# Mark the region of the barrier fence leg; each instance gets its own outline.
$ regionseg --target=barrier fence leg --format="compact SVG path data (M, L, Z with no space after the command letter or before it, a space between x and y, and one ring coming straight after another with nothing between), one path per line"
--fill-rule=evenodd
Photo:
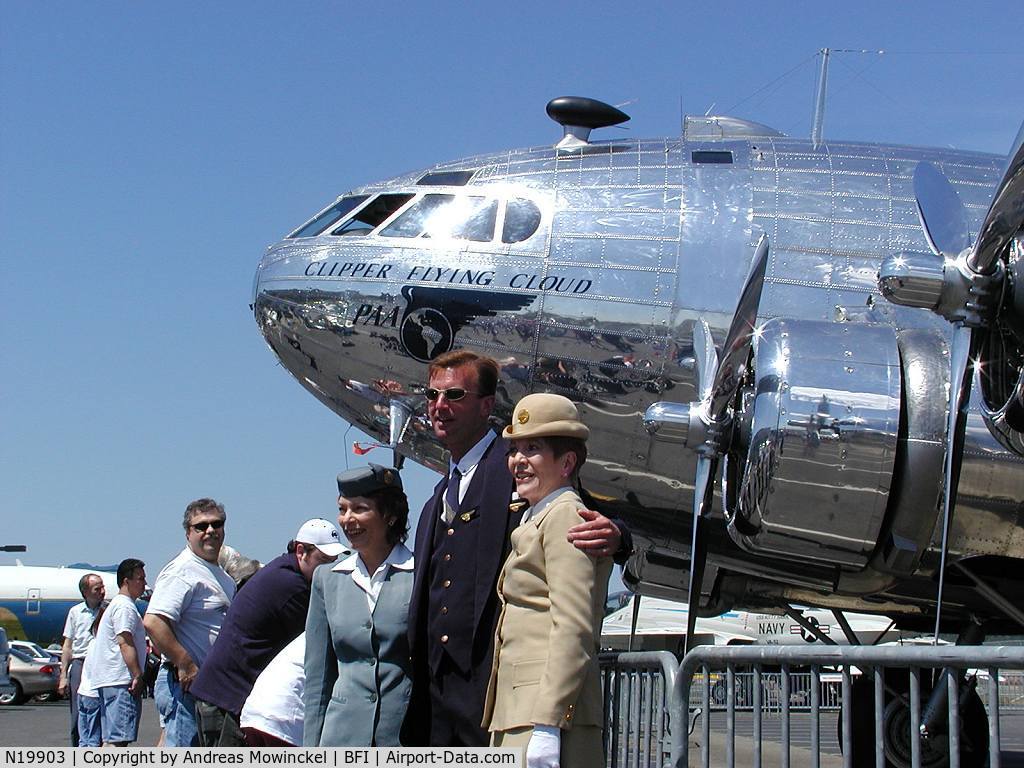
M875 746L875 762L876 768L885 768L884 739L884 710L885 706L884 699L884 668L880 666L874 669L874 713L876 741Z

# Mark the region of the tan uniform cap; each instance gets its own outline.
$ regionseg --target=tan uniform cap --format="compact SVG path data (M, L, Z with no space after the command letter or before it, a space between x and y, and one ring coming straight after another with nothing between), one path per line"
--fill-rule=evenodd
M578 411L574 403L564 396L548 393L535 393L522 398L515 406L512 416L512 423L503 430L503 437L510 439L562 436L586 440L589 435L589 428L580 421Z

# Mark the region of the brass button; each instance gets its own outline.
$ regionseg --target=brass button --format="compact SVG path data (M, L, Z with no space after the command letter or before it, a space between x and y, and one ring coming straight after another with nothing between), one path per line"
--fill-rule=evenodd
M448 610L447 606L443 606L441 610L441 614L445 616L448 612Z
M450 587L451 583L451 579L445 579L443 582L443 587L446 588Z
M449 528L447 531L447 535L449 536L453 535L455 531L454 528Z
M444 555L444 561L449 561L452 559L452 555L449 553Z
M447 643L449 638L450 637L446 634L442 635L440 639L442 643Z

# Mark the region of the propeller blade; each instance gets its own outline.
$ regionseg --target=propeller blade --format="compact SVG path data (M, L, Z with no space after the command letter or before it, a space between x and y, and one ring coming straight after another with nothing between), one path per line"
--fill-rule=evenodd
M709 416L714 421L720 421L733 398L744 374L756 323L769 254L769 241L767 235L762 235L757 245L752 262L738 301L735 313L723 346L723 356L716 373L709 404Z
M711 458L702 454L698 454L695 475L693 510L695 517L701 516L708 511L705 499L710 481L710 474L713 462Z
M687 631L683 652L688 652L692 646L707 554L706 536L702 535L703 519L710 511L713 499L713 479L717 471L718 457L721 447L719 430L728 427L728 409L735 395L745 371L754 332L768 261L769 239L763 234L758 243L724 344L722 362L718 362L709 328L702 319L694 326L694 346L698 367L698 379L701 398L702 419L709 428L709 438L698 448L694 487L693 518L689 573Z
M693 646L696 619L699 606L707 553L706 536L702 535L703 519L710 510L713 494L713 485L710 481L717 469L717 457L698 455L695 489L688 586L688 602L687 629L684 645L684 656Z
M954 326L950 350L950 368L948 414L944 475L943 516L942 543L934 639L937 645L941 619L948 539L963 447L962 429L966 416L965 412L970 388L970 372L969 365L973 340L972 329L959 324Z
M1014 235L1024 226L1024 124L1022 124L1008 158L1008 163L1001 182L994 196L972 253L968 260L971 267L980 274L989 274L992 270L995 260L1004 253Z
M694 324L693 333L693 344L697 382L697 390L698 400L702 401L706 399L710 393L718 368L718 362L717 353L709 326L703 318L699 318Z
M630 634L627 649L628 652L632 652L634 644L639 616L641 596L640 593L636 593L633 598L633 604Z
M931 249L937 255L947 254L955 255L970 247L971 243L965 208L960 197L946 176L931 163L924 161L917 164L913 177L913 186L920 222Z

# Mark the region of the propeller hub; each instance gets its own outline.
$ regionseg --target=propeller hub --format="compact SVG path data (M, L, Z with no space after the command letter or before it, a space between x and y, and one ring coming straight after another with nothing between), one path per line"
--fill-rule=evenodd
M915 252L903 252L896 255L887 257L882 263L877 280L879 290L884 297L891 302L902 306L931 309L937 307L942 296L943 278L943 262L931 254Z
M675 443L688 446L692 434L696 439L703 430L703 426L699 416L699 408L694 407L696 403L657 402L647 408L644 415L643 424L648 433L660 441ZM700 444L703 440L695 440L693 444Z
M968 260L968 250L957 256L944 259L928 254L916 252L905 252L886 258L879 269L877 284L882 295L891 302L903 306L930 309L951 322L971 327L985 327L994 314L1001 294L1005 271L1001 262L996 262L990 273L983 274L973 271Z

